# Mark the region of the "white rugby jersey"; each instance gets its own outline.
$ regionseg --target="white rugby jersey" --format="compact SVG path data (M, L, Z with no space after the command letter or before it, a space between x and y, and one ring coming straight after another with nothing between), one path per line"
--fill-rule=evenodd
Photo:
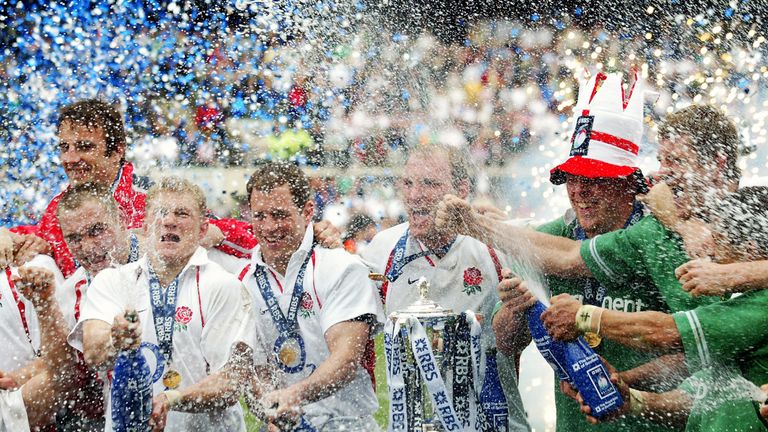
M348 253L342 249L331 249L315 246L305 272L303 283L303 294L297 316L299 330L304 342L307 355L305 368L300 372L289 374L274 368L279 376L278 388L284 388L305 378L330 355L324 336L326 331L335 324L369 314L375 316L380 328L384 320L383 310L374 285L368 278L369 271L359 258ZM285 276L263 263L260 245L253 249L251 264L242 275L245 284L254 298L254 308L266 355L255 359L256 364L273 364L273 346L279 334L260 291L254 275L255 265L265 266L270 288L283 313L287 314L298 272L313 245L313 228L309 225L300 247L291 257ZM360 365L352 381L329 397L302 407L311 422L314 416L320 420L326 416L366 416L375 413L378 404L369 373ZM374 328L372 334L379 330Z
M235 343L244 342L251 346L255 337L252 333L251 296L236 277L208 259L205 249L199 247L180 274L177 298L173 338L173 351L171 367L182 375L179 391L199 381L224 366ZM92 281L82 306L80 318L68 341L76 348L82 351L83 322L94 319L112 324L116 315L123 314L127 308L136 308L142 326L142 341L157 345L157 340L150 298L146 255L138 261L123 266L103 270ZM244 431L245 427L241 407L236 404L226 410L212 413L189 413L170 411L165 431ZM156 360L150 352L143 350L151 371L157 369ZM158 394L164 390L162 379L158 379L153 386L154 394ZM107 431L111 431L111 404L107 404ZM105 390L109 402L109 390Z

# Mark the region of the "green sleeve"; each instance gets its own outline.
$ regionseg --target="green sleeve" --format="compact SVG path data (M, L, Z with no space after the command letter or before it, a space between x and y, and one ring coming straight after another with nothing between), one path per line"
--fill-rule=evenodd
M643 243L635 239L655 235L648 231L646 222L648 216L636 224L628 228L614 231L583 241L581 245L581 255L583 260L595 279L604 284L626 283L632 279L646 277L646 272L644 264Z
M768 314L765 310L768 306L768 290L759 290L725 301L707 305L689 311L674 313L673 317L682 342L687 365L691 372L716 364L730 364L743 357L744 353L763 347L768 341Z

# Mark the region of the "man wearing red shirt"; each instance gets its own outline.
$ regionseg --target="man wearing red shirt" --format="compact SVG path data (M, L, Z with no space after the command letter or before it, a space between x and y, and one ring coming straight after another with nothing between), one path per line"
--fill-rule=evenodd
M97 99L87 99L65 106L60 112L57 128L62 165L71 185L93 182L110 185L127 229L138 228L144 223L145 194L150 184L149 180L135 175L132 163L125 161L126 140L122 115L116 107ZM49 204L34 232L50 244L57 264L66 278L78 267L63 239L56 211L61 194L58 194ZM210 221L219 231L214 229L209 238L211 244L217 244L222 251L240 257L247 257L247 251L257 245L248 223L230 219L215 219ZM29 231L29 227L20 227L16 231Z

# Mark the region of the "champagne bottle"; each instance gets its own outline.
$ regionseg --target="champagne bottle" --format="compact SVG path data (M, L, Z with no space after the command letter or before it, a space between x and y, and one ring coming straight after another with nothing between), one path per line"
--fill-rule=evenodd
M528 311L527 317L532 338L537 348L546 361L547 361L556 373L559 379L574 384L568 372L567 364L565 356L565 344L555 340L548 333L540 319L541 314L546 310L546 306L542 302L538 301Z
M574 341L565 344L565 357L570 370L570 375L574 381L575 386L585 402L591 409L591 415L597 418L602 418L620 408L623 404L623 400L618 390L611 381L608 373L600 358L581 336Z
M546 310L546 306L538 301L528 312L528 319L532 337L542 355L556 372L560 380L566 380L578 391L586 403L591 409L592 415L597 418L601 418L623 406L623 400L618 390L611 382L608 373L599 357L581 337L572 342L566 343L554 340L548 333L540 319L541 314Z
M502 388L497 366L496 352L496 348L489 348L486 353L486 362L485 377L481 391L480 398L481 405L486 417L486 421L492 426L492 430L500 432L508 431L508 404Z
M118 355L114 365L111 393L111 408L114 432L145 431L150 431L149 422L152 410L152 377L149 366L139 347L131 350L121 351ZM138 316L134 310L125 313L125 319L131 322L137 322Z

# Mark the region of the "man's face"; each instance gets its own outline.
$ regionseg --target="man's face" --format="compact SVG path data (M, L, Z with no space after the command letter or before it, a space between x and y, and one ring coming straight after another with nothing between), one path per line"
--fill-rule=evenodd
M458 192L452 182L451 170L448 156L441 152L430 154L419 152L412 155L407 161L403 175L400 181L400 187L409 221L409 228L412 235L417 238L422 239L435 235L434 220L434 213L439 202L447 194L456 194L463 198L467 195Z
M72 210L64 210L59 213L59 220L65 242L75 258L90 274L94 275L111 265L115 261L114 254L121 243L126 241L127 235L117 215L110 211L95 199L86 201L79 208Z
M196 203L195 198L189 193L177 193L168 191L159 193L147 206L147 212L144 229L150 251L154 251L161 262L172 264L178 264L187 261L194 253L207 231L208 225Z
M74 185L90 182L95 182L108 185L114 181L119 167L122 149L118 149L111 156L106 156L106 142L103 130L97 127L89 128L70 121L64 121L61 125L58 138L62 164L70 182Z
M288 184L273 188L269 193L253 190L250 197L250 207L252 215L253 232L260 245L265 256L276 257L274 256L290 257L299 247L305 234L307 227L311 220L313 209L313 201L308 201L303 208L296 207Z
M626 209L630 208L635 198L630 179L600 178L593 179L567 174L566 179L566 186L570 202L580 225L589 236L605 233L621 227L626 221L627 216Z
M669 185L673 195L678 215L682 219L687 219L694 215L700 215L705 208L707 195L715 191L712 185L724 175L717 169L717 164L712 161L702 161L698 155L692 150L692 143L690 138L686 136L678 136L676 139L660 139L658 159L661 165L659 172L663 181Z

